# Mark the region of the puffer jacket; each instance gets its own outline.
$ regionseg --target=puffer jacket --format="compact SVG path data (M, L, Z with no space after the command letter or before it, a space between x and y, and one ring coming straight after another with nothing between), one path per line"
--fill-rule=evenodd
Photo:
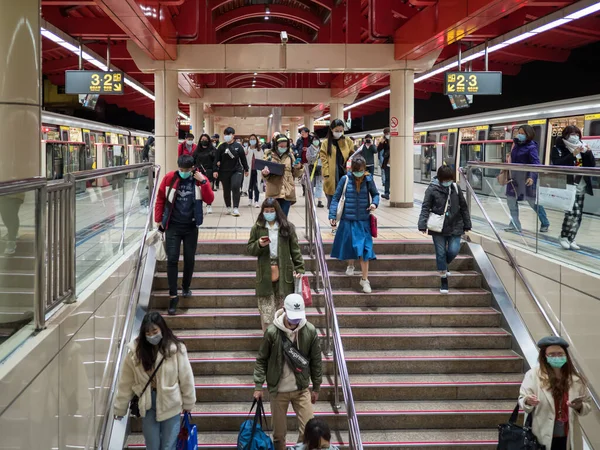
M266 330L257 356L254 373L255 390L261 390L266 379L268 390L271 395L277 394L280 380L283 372L284 358L281 332L275 324L271 324ZM309 370L304 373L295 373L296 382L298 390L307 389L312 378L313 391L319 392L322 381L322 358L319 335L314 325L305 321L302 327L298 332L296 344L298 349L309 361ZM279 317L284 314L284 310L278 310L275 317Z
M438 215L443 215L450 189L452 188L447 214L444 223L443 229L441 233L429 231L430 235L456 236L460 236L466 231L472 228L471 220L467 204L461 189L456 183L449 187L445 187L435 178L426 190L418 223L418 228L421 232L427 230L427 222L431 212Z
M264 160L285 165L284 176L272 174L265 176L266 184L266 198L281 198L290 201L293 205L296 201L295 178L299 178L302 174L302 166L299 168L294 168L295 160L294 153L290 150L281 156L275 151L266 151Z
M336 219L338 205L342 195L346 180L348 180L345 196L344 210L341 219L345 221L366 221L370 220L370 213L368 209L371 204L379 205L380 196L372 175L366 175L360 187L360 191L357 191L356 184L356 180L353 174L350 173L341 178L330 205L329 216L330 220Z
M514 171L510 171L511 180L506 187L506 195L512 197L516 196L519 201L525 198L536 198L537 172ZM516 164L523 164L540 165L537 142L533 141L527 141L522 143L516 140L511 152L511 163ZM526 181L530 178L534 181L531 186L527 186Z

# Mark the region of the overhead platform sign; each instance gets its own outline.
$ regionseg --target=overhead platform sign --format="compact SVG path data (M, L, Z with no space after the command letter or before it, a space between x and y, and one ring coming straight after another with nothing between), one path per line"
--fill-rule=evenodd
M461 94L470 95L502 95L502 72L491 72L445 72L444 94L449 95Z
M124 77L123 72L86 71L72 70L66 72L66 88L65 90L67 94L91 94L114 95L123 95L124 91Z

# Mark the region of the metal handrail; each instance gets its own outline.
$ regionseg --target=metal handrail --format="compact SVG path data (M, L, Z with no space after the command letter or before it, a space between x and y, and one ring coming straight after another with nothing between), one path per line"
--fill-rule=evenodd
M475 192L469 181L471 167L477 167L479 163L471 165L469 162L466 173L463 168L459 168L459 172L462 174L468 191L479 207L485 219L492 230L508 260L509 264L515 271L518 276L525 287L528 293L533 300L553 335L559 336L559 332L552 322L530 284L522 273L518 264L505 243L491 219L487 213L482 203ZM592 387L588 383L587 388L590 396L598 409L600 409L600 398ZM574 365L579 373L583 374L581 367L573 357L572 359ZM508 166L513 166L513 164L505 164Z
M46 186L47 182L44 177L35 177L26 179L10 181L0 182L0 195L6 195L15 194L42 188Z
M319 279L319 275L322 280L326 311L326 331L327 335L326 354L330 349L330 335L333 342L334 374L334 407L339 410L339 389L340 381L344 399L349 427L349 445L352 450L362 450L363 446L351 387L335 308L329 274L325 256L323 244L312 187L308 165L304 169L304 176L303 180L306 185L306 222L307 226L306 233L309 243L311 255L315 257L317 264L316 278Z
M138 163L140 164L126 165L113 167L100 169L96 169L74 172L73 175L76 181L85 181L102 177L122 174L126 174L136 170L142 170L154 167L152 163Z
M473 161L467 161L467 169L472 168L493 169L521 171L540 173L563 174L577 176L600 176L600 167L582 167L568 166L546 165L517 164L515 163L496 163Z
M127 166L131 169L127 171L136 170L141 166L142 169L149 168L155 168L155 183L154 181L149 206L149 211L144 228L144 232L137 258L134 270L134 276L125 319L123 326L123 334L119 341L119 347L114 367L115 369L111 383L106 407L98 440L97 450L101 450L105 448L105 441L108 430L109 422L114 419L110 413L114 402L119 373L126 346L129 342L126 338L132 332L135 307L137 303L139 292L138 284L141 284L141 276L142 260L146 244L147 236L152 224L153 208L159 185L158 181L160 174L161 166L146 163L131 166ZM148 179L152 177L153 171L149 170Z

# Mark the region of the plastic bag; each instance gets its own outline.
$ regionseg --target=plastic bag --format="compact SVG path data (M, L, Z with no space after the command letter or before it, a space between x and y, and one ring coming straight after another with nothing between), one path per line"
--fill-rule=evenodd
M176 449L179 450L197 450L198 443L197 430L197 426L191 423L191 413L184 413L183 418L180 430L178 437Z
M312 292L310 286L309 278L305 274L301 278L297 278L295 284L295 293L300 295L304 298L305 307L312 306Z

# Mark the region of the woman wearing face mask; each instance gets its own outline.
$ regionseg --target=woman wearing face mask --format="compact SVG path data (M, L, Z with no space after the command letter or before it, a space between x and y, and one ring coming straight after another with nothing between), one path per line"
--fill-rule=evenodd
M266 197L276 198L287 218L291 205L296 203L296 198L295 179L302 175L302 164L294 162L296 159L291 146L290 140L284 135L279 135L276 140L276 146L269 152L265 153L265 160L284 165L284 175L276 175L271 173L267 166L262 170L262 174L266 182Z
M248 254L258 257L256 280L256 293L263 331L272 323L276 312L281 306L284 298L295 291L294 276L300 277L305 271L303 257L298 242L298 238L293 224L289 223L277 200L273 198L267 198L262 205L261 211L252 229L248 243Z
M339 450L337 446L331 444L331 432L327 423L322 418L313 418L306 423L303 442L300 444L295 446L292 450Z
M551 152L551 161L552 165L568 166L595 167L595 158L590 148L582 142L582 136L581 131L577 126L566 126L562 133L562 137L557 138L555 145ZM593 196L593 190L591 178L586 176L582 177L567 176L567 183L576 186L576 195L574 204L572 210L566 213L564 219L561 230L560 243L565 250L580 250L580 247L576 244L575 240L582 221L584 205L585 195Z
M237 217L240 216L239 207L243 178L249 176L249 170L244 149L241 144L234 141L235 131L232 127L227 127L224 131L224 142L220 144L217 150L215 160L213 167L213 178L221 180L223 187L223 195L226 206L226 213ZM233 197L233 211L232 208L232 195Z
M511 225L504 231L513 232L522 232L521 223L519 219L519 201L526 200L530 207L537 212L540 222L540 232L547 232L549 228L550 224L544 207L536 204L536 191L537 173L533 172L515 171L511 171L511 177L506 190L507 201L511 216ZM529 125L523 125L518 130L508 162L519 164L528 164L539 165L538 144L534 141L535 137L535 130Z
M360 284L364 293L371 293L371 287L368 279L369 261L377 258L374 252L370 224L370 213L376 209L379 203L379 193L371 174L366 171L366 162L362 156L358 155L352 159L351 172L341 179L330 204L329 215L330 222L332 227L337 227L337 208L341 197L345 194L345 203L338 231L335 236L331 254L333 258L348 261L346 275L354 276L354 260L359 259L362 273Z
M201 173L207 177L212 185L213 181L213 168L216 150L213 146L209 134L202 134L199 141L199 145L193 155L195 162L195 166ZM207 203L207 214L212 214L212 200L211 203Z
M445 216L442 231L436 232L429 230L429 234L432 236L436 255L436 263L441 279L441 285L440 292L446 295L449 291L448 285L449 267L450 263L454 260L460 251L461 237L464 233L471 230L471 220L467 204L461 189L454 180L454 170L447 166L440 166L434 179L426 190L418 223L418 229L423 233L427 233L427 223L431 213Z
M178 147L178 157L185 155L183 154L192 156L196 150L198 146L194 142L194 135L190 133L187 133L184 141Z
M260 207L259 201L260 193L259 187L262 181L262 175L259 170L256 170L256 160L260 160L264 159L264 151L261 146L256 135L250 135L249 145L248 164L251 170L248 194L249 200L248 206L252 206L253 202L256 208Z
M583 445L578 424L578 417L586 415L591 411L591 402L584 382L575 369L568 350L569 344L563 338L556 336L550 336L541 339L537 344L539 348L538 366L532 368L526 374L520 389L519 403L527 415L533 413L532 431L540 443L548 450L582 449Z
M175 449L181 424L180 414L191 411L196 402L196 393L193 374L185 345L176 337L159 312L150 312L143 319L138 337L128 345L129 352L125 357L119 380L117 393L114 405L115 418L119 420L128 413L129 403L134 395L139 396L139 409L142 420L143 433L147 450L156 450Z
M306 157L311 175L314 197L318 202L316 207L323 208L324 206L323 201L323 187L322 164L319 156L321 143L319 137L315 134L309 134L309 140L310 144L306 152Z
M242 147L243 147L248 167L250 167L251 156L250 154L249 145L249 140L245 138L244 138L242 142ZM241 195L244 197L248 196L248 192L250 181L250 176L246 177L244 177L241 191ZM250 207L252 203L250 202Z
M340 180L346 173L346 164L348 159L354 152L353 143L351 139L344 135L344 122L340 119L334 119L331 123L328 129L327 137L321 143L320 158L322 165L322 171L324 179L324 191L326 195L329 209L332 199Z

